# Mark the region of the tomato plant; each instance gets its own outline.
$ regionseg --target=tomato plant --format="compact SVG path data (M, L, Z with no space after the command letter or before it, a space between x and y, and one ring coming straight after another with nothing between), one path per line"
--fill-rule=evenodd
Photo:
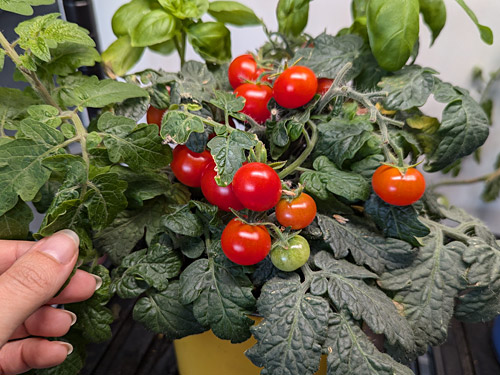
M318 81L318 85L316 93L322 95L324 95L330 88L333 83L334 80L333 79L325 78L319 78Z
M273 97L280 106L291 109L300 107L308 103L313 98L317 91L318 83L315 73L310 69L304 66L300 66L296 65L285 69L279 76L274 83L273 88Z
M166 109L158 109L150 105L147 111L147 123L150 124L155 124L160 128L161 128L162 118L164 114L166 111Z
M261 72L257 69L257 64L253 56L249 54L245 54L237 57L230 63L228 70L228 78L231 86L235 89L248 81L254 81L258 77Z
M202 174L207 166L212 160L211 154L206 150L201 153L196 153L192 151L185 145L178 145L173 151L173 158L170 165L175 176L179 181L185 185L192 187L200 187L201 185Z
M271 114L267 106L272 96L272 90L269 86L262 84L244 83L236 88L234 92L236 96L245 98L245 106L241 112L245 113L257 122L261 124L270 118Z
M257 162L253 162L245 165L238 169L233 178L233 191L244 207L254 211L265 211L274 207L280 199L282 190L281 185L281 181L278 175L272 168L265 164Z
M290 226L294 230L306 228L314 220L317 210L316 204L313 198L308 193L301 193L299 196L291 200L285 198L280 200L276 206L275 211L277 221L282 225L286 227Z
M253 265L263 260L268 254L271 248L271 238L267 229L263 226L246 224L235 218L228 223L224 229L221 238L221 244L224 254L232 261L237 264L244 265Z
M282 271L289 272L294 271L303 266L309 258L310 254L310 247L308 241L303 237L299 235L296 235L289 240L286 246L279 245L273 248L270 254L271 261L275 267Z
M217 174L215 170L215 163L210 163L205 169L201 178L201 187L204 197L212 204L225 211L230 211L230 208L238 211L244 208L242 204L234 194L232 184L225 186L220 186L216 183L215 178Z
M375 172L372 178L372 186L375 192L381 199L390 204L398 206L406 206L414 203L421 198L425 191L425 180L422 174L416 168L407 168L405 172L401 172L398 168L387 165L381 165Z

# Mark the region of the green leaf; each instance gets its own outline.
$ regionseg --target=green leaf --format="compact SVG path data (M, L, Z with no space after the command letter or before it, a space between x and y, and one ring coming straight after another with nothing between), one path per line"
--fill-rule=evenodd
M331 248L337 258L343 258L349 255L349 251L357 264L366 264L373 270L378 273L383 272L385 268L390 269L394 269L409 266L415 257L416 249L413 249L408 243L392 238L386 238L379 234L371 231L365 227L352 222L348 222L343 224L331 217L319 214L317 217L318 223L323 233L323 239Z
M221 64L231 59L231 45L230 32L224 24L219 22L200 22L190 26L187 30L188 41L199 55L208 62L219 64Z
M13 130L17 129L18 120L26 116L27 108L32 105L39 104L40 99L33 96L27 91L24 92L20 90L11 88L0 87L0 124L3 124L5 129Z
M5 58L6 53L5 50L1 49L0 50L0 72L2 71L4 66Z
M213 98L217 83L214 76L208 69L206 65L200 62L194 61L187 61L181 69L178 85L174 88L174 92L178 90L179 97L184 98L191 98L200 101L209 101Z
M161 221L164 226L169 229L175 233L192 237L199 237L203 232L203 226L201 221L199 217L193 213L192 213L188 204L183 205L173 205L168 208L170 212L163 216Z
M397 238L407 242L414 246L420 246L419 238L429 235L429 230L418 218L418 214L413 206L395 206L387 204L374 194L372 195L365 205L365 211L375 222L383 232L385 236L390 237Z
M161 43L149 46L147 47L150 49L160 54L165 55L169 55L175 51L176 49L175 44L173 40L168 40L168 41Z
M215 96L215 99L211 100L210 103L217 107L221 109L229 115L235 114L241 111L244 107L245 103L245 99L242 97L237 97L235 94L217 90L214 92Z
M325 346L328 354L327 361L329 374L356 375L360 374L367 375L412 375L413 371L397 362L388 355L381 353L353 320L344 313L333 314L331 321Z
M21 122L19 129L23 133L23 138L27 138L32 140L40 144L44 144L48 148L56 146L56 147L64 141L64 135L58 130L50 126L38 121L27 118Z
M193 313L192 305L184 305L180 303L180 287L178 281L174 281L168 284L167 289L161 292L148 292L146 296L138 300L134 307L133 314L134 320L142 323L149 329L156 333L162 333L170 340L179 339L183 337L204 332L206 328L199 324Z
M169 111L162 117L161 137L165 139L171 140L179 144L185 144L188 140L189 136L194 132L199 133L203 133L205 129L203 122L198 116L193 115L188 112L174 111Z
M52 13L43 16L39 16L20 23L15 29L16 32L19 36L19 45L25 50L30 50L31 53L43 61L48 62L51 60L51 53L50 49L56 47L61 43L71 43L94 47L95 43L89 36L87 30L75 24L59 19L60 14L56 13Z
M369 40L371 49L379 64L384 70L393 71L399 70L405 64L412 53L414 46L418 39L419 31L419 0L369 0L367 8L367 24Z
M311 375L318 370L321 356L321 349L326 337L330 308L326 300L307 293L300 281L299 274L291 273L281 278L275 278L264 285L257 303L258 312L264 317L263 321L251 330L258 342L245 353L256 366L265 368L261 371L261 375L280 374L296 374Z
M278 32L286 36L291 36L298 37L307 25L309 13L309 2L312 0L279 0L276 11L276 15L279 27Z
M357 117L352 121L341 118L335 117L327 123L320 123L317 128L318 130L318 142L315 147L313 155L316 156L325 155L339 167L342 167L345 160L352 159L370 138L373 131L373 126L365 118Z
M446 10L445 4L443 0L419 0L420 10L423 16L424 21L429 28L432 34L431 46L436 39L439 35L446 22L447 15Z
M370 192L370 184L364 178L357 174L352 172L346 172L339 169L325 156L321 156L316 158L313 164L315 171L307 171L302 174L300 180L306 190L321 199L327 199L329 192L347 199L351 201L364 200L368 199Z
M127 201L124 192L127 186L126 182L118 179L118 175L114 173L108 173L96 176L93 180L88 183L88 189L83 198L84 205L87 207L90 221L93 229L97 231L104 229L116 218L117 214L127 207Z
M121 6L114 14L112 18L112 27L114 34L118 37L128 35L130 35L134 29L144 16L149 13L153 9L151 8L152 2L149 0L133 0Z
M416 65L406 66L402 69L391 76L384 77L378 85L385 91L389 93L384 102L384 108L391 109L408 110L414 107L420 107L424 105L432 92L434 87L434 78L433 74L437 74L434 70L427 68L423 68Z
M443 82L437 78L435 78L435 86L433 94L435 99L439 102L444 103L450 103L456 100L461 98L462 94L458 87L454 86L449 83Z
M141 47L132 47L130 38L128 35L120 36L115 42L114 42L103 52L102 57L104 63L109 66L116 75L121 76L125 75L140 59L145 49Z
M437 133L440 140L439 144L430 157L426 170L431 171L438 171L452 164L462 157L470 154L483 144L487 138L489 133L489 125L488 118L479 104L467 94L447 105L443 112L441 125Z
M161 139L158 135L158 127L155 125L149 125L141 124L136 126L135 121L124 117L115 116L108 112L99 117L98 127L103 133L100 134L108 151L108 155L111 162L116 163L123 162L129 165L132 170L157 169L166 166L171 160L171 148L167 145L163 145Z
M475 14L467 5L463 0L456 0L456 1L464 10L470 18L475 24L477 26L480 33L481 39L486 43L490 45L494 44L493 43L493 34L490 28L486 26L480 24Z
M249 327L254 323L247 315L254 310L255 300L252 294L252 284L245 273L244 268L233 263L224 256L220 247L220 241L213 241L210 250L210 259L199 259L190 264L183 272L180 277L180 287L181 291L180 302L185 305L192 303L194 316L201 325L209 327L218 338L230 340L234 343L243 342L250 337Z
M24 201L18 201L18 203L11 209L4 214L0 216L0 238L6 240L24 240L28 238L29 226L34 217L31 209Z
M245 26L260 25L262 22L255 14L252 9L236 1L212 1L209 5L208 13L218 21L226 24L230 24L238 26Z
M481 197L485 202L490 202L496 200L500 194L500 177L496 174L492 174L487 180L486 178L485 185ZM500 168L500 155L499 155L496 162L494 166L496 169Z
M423 239L424 246L420 248L417 257L410 268L395 270L382 275L380 281L381 288L396 292L393 299L404 307L404 314L414 331L417 348L420 353L425 352L429 345L439 345L447 338L448 324L453 314L454 299L457 295L462 285L465 272L465 266L461 259L466 247L463 243L455 241L444 244L443 232L431 228L431 234Z
M131 32L131 47L144 47L161 43L172 39L178 31L177 21L172 15L160 9L156 9L146 14Z
M148 95L146 91L135 85L116 81L109 79L103 80L99 80L96 76L86 77L81 76L77 77L70 76L62 80L60 89L60 95L63 102L66 106L75 106L80 109L84 107L90 107L101 108L110 104L121 102L130 98L145 97Z
M231 182L233 177L236 172L241 166L246 159L245 150L249 150L257 144L257 138L255 135L239 130L233 130L228 137L218 136L214 137L207 145L210 150L216 164L220 183L226 187Z
M96 62L100 62L101 58L99 52L93 47L88 46L75 43L60 43L57 47L50 50L51 56L51 60L46 64L39 67L52 75L65 76L74 73L79 68L83 66L94 66Z
M48 5L53 4L55 0L0 0L0 9L6 11L26 16L30 16L33 14L33 10L32 6L44 5Z
M209 5L208 0L158 0L161 6L177 18L182 19L190 18L194 19L198 19L208 11Z
M52 128L56 128L61 124L62 120L59 116L59 110L51 105L33 105L28 108L28 112L30 119L38 121L44 123Z
M306 66L313 70L318 77L334 78L340 70L346 63L353 63L353 69L349 73L349 77L356 76L359 72L360 64L354 64L355 61L360 57L363 47L363 39L355 35L333 36L323 33L314 39L314 47L310 48L302 48L297 50L293 60L297 61L300 57L298 64Z
M500 290L498 286L494 289L489 287L473 289L469 293L458 296L458 303L455 308L454 317L462 321L470 323L483 323L495 319L500 313Z

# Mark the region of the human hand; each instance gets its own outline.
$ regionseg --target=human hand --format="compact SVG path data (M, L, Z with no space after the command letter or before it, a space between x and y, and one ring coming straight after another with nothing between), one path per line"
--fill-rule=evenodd
M58 296L54 297L67 280L73 269L78 257L79 238L73 231L63 230L37 242L0 240L0 375L9 375L22 373L34 368L46 368L55 366L63 362L73 349L68 343L37 338L28 336L49 337L63 337L78 318L71 312L51 307L48 305L78 302L89 299L102 282L99 277L80 270L76 271L70 282Z

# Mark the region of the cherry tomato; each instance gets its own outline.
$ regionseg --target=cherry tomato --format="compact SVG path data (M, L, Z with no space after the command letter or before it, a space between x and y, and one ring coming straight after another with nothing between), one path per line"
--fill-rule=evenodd
M301 193L299 196L290 201L286 199L281 199L275 207L276 218L280 224L286 227L291 226L292 229L296 230L305 228L314 220L317 210L316 204L313 198L309 195L305 193Z
M255 75L255 80L257 80L261 74L269 70L262 68L258 68ZM263 75L260 80L261 83L271 83L271 81L269 77L269 75Z
M246 81L251 81L255 80L258 76L257 71L257 64L253 56L249 54L245 54L237 57L230 63L228 70L228 76L231 86L235 89Z
M278 175L272 168L265 164L257 162L253 162L244 165L236 171L232 183L234 192L244 207L254 211L265 211L274 207L280 199L282 190L281 185L281 181Z
M241 202L237 198L233 191L232 183L227 186L219 186L214 179L217 174L215 170L215 163L211 162L206 168L202 175L201 182L201 188L204 196L210 203L225 211L230 211L230 207L236 210L240 210L244 208Z
M275 247L271 252L270 255L271 260L274 266L280 270L287 272L293 271L299 268L305 264L309 258L310 254L310 248L309 244L305 238L297 234L288 241L288 248L280 246Z
M184 145L178 145L173 151L173 159L170 165L175 176L182 184L192 187L200 187L202 174L209 163L213 161L211 154L206 150L201 153L196 153L190 150Z
M273 97L280 106L287 108L297 108L306 104L313 98L316 93L318 84L317 79L313 71L306 67L297 65L286 69L276 80L273 87Z
M376 194L387 203L398 206L404 206L412 204L421 198L425 190L425 180L422 174L414 168L408 168L404 175L400 172L398 168L386 165L379 166L372 177L372 186Z
M149 106L146 116L147 122L149 124L156 124L160 129L161 127L162 118L167 109L158 109L152 106Z
M223 231L221 238L221 243L222 249L226 256L233 262L242 265L253 265L263 260L268 254L271 248L271 238L268 231L265 226L253 225L246 224L235 218L229 222Z
M325 78L319 78L318 81L318 85L316 93L323 95L327 92L333 83L334 80L333 79Z
M244 97L246 101L242 112L250 116L257 122L261 124L270 118L271 114L267 107L268 103L272 96L272 90L269 86L265 85L249 83L245 83L236 88L233 92L239 97Z

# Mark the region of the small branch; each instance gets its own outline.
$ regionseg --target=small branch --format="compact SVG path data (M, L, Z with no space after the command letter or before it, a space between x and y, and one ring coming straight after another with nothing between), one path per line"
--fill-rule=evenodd
M79 140L81 147L82 157L86 164L87 171L87 175L88 175L90 164L90 158L87 150L86 139L88 133L86 129L80 119L77 113L73 113L71 116L71 120L75 128L77 134L76 136ZM86 192L86 184L82 188L82 197Z
M433 189L437 188L441 186L465 185L469 184L473 184L481 182L489 181L494 179L500 177L500 168L493 172L486 175L480 176L475 178L459 180L445 180L434 184L429 188Z
M458 230L459 227L455 228L449 227L443 224L442 224L421 216L419 218L423 223L427 225L438 229L449 237L454 239L468 243L470 239L470 237L462 233Z

